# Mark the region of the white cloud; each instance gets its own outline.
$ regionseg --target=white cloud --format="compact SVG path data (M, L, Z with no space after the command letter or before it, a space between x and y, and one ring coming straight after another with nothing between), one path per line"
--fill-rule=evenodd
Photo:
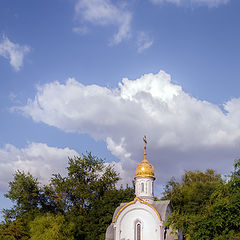
M178 4L184 1L182 0L150 0L152 3L156 4L169 3L173 3Z
M144 32L140 32L138 35L137 42L138 52L140 53L152 46L153 42L153 40L145 33Z
M113 44L117 44L130 37L131 27L131 20L132 16L130 12L124 9L124 7L119 6L112 4L110 0L78 0L75 9L76 16L81 19L92 24L97 25L105 26L114 25L118 27L118 31L114 36L112 42Z
M222 4L226 4L231 0L150 0L152 3L157 4L167 3L171 3L179 5L185 4L198 5L204 5L210 7L217 7Z
M122 137L118 143L114 142L114 141L111 137L107 137L106 139L107 149L115 156L121 161L117 162L112 162L112 165L113 163L115 169L120 175L121 181L120 179L119 184L126 183L131 183L133 179L133 175L126 171L126 168L134 168L135 166L135 162L132 158L131 160L131 153L126 151L126 142L124 137Z
M23 59L24 57L30 50L29 46L23 45L25 46L21 46L12 42L5 36L3 36L2 40L0 43L0 56L1 56L9 60L12 67L17 71L19 71L23 64Z
M39 181L44 184L47 184L53 173L60 173L64 175L68 160L68 157L78 156L79 154L75 151L71 149L67 148L62 149L60 148L50 147L45 144L41 143L31 143L25 148L20 149L8 143L4 148L0 149L0 190L5 192L8 186L8 181L12 180L13 175L16 170L22 170L20 171L30 172L34 177L38 177Z
M191 0L191 3L196 4L194 3L201 5L207 5L209 7L216 7L222 4L226 4L231 0Z
M87 133L96 139L102 139L106 142L108 149L121 161L115 165L121 172L126 180L133 178L135 165L143 158L143 148L142 135L148 135L148 157L156 169L157 180L162 183L172 176L178 176L183 173L184 169L198 169L213 168L222 173L228 172L232 169L233 160L240 155L240 99L233 99L223 104L224 112L216 105L209 102L196 99L182 90L181 86L171 83L171 76L162 71L156 74L146 74L135 80L123 79L118 88L112 89L95 85L84 85L73 79L68 79L65 85L58 82L46 84L38 88L38 93L33 100L29 99L27 105L19 109L25 114L32 117L37 122L43 122L49 125L57 127L67 132Z
M84 35L88 33L89 31L89 29L85 26L81 26L79 27L75 27L73 28L73 32L78 33L76 34Z

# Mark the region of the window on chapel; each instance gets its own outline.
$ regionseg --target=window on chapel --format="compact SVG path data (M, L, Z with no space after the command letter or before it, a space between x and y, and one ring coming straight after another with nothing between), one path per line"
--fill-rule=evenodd
M135 240L141 240L141 223L139 222L137 222L135 226Z

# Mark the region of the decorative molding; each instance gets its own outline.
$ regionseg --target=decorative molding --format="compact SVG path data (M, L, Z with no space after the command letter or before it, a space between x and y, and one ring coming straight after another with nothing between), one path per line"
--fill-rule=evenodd
M157 215L160 221L162 221L161 217L155 208L150 204L144 201L137 197L132 201L130 202L125 204L125 205L120 208L115 217L113 221L115 223L118 217L123 210L130 205L135 204L133 203L137 203L135 202L138 201L143 204L147 205L154 210L154 211Z

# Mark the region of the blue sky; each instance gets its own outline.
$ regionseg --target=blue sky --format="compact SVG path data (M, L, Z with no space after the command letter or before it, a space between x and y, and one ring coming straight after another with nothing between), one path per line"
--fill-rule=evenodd
M115 163L116 169L120 172L124 182L129 182L133 178L135 165L142 159L143 149L142 136L146 134L148 138L148 155L156 170L158 187L173 176L179 177L186 169L199 169L214 168L223 174L231 172L234 159L240 156L240 131L240 100L239 96L240 82L240 41L239 14L240 4L239 0L132 0L128 1L92 0L53 0L49 1L13 0L2 0L0 4L0 115L1 119L0 130L0 191L3 195L7 190L7 185L16 169L32 172L44 184L54 172L64 173L67 162L67 157L90 151L111 163ZM0 202L2 207L7 207L10 203L1 197Z

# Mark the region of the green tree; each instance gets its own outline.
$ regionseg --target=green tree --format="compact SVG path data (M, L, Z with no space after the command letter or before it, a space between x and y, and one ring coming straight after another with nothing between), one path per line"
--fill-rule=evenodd
M103 240L105 239L105 233L108 226L112 221L113 214L117 206L124 202L128 202L134 199L135 195L133 187L126 186L126 188L121 187L120 189L109 190L105 192L101 199L95 199L92 203L92 209L89 214L88 217L89 226L88 229L88 233L86 239L86 240L90 240L94 239Z
M30 173L26 173L19 171L15 173L13 181L9 183L9 191L5 196L13 201L14 207L11 209L4 210L5 221L0 227L0 239L18 240L56 239L101 240L105 238L105 232L107 227L111 222L115 208L122 202L128 202L134 198L134 191L133 187L129 187L117 189L116 184L120 177L113 167L90 153L85 154L80 157L69 158L67 170L67 175L63 177L59 174L54 174L48 185L40 187L38 181Z
M9 198L15 205L10 209L4 209L3 212L4 222L0 230L0 239L9 239L24 240L29 239L29 232L28 225L29 221L33 220L35 215L39 212L40 196L40 191L39 184L36 178L33 177L30 173L26 173L19 171L17 171L14 176L14 180L9 183L9 190L5 197Z
M234 170L231 175L229 181L222 185L213 192L210 198L209 204L206 206L203 219L195 224L196 225L195 230L193 235L194 239L200 239L229 240L240 239L240 176L239 172L240 166L240 160L236 160L234 164Z
M133 189L128 187L124 191L123 189L117 190L116 188L116 184L120 177L110 164L105 164L103 160L98 158L90 153L87 154L80 157L69 158L69 160L67 169L68 173L66 177L63 177L59 174L54 175L49 186L45 186L45 193L48 199L47 201L51 206L55 206L56 211L66 215L67 220L76 223L75 228L74 237L77 239L99 239L100 236L104 236L107 226L111 223L111 218L115 209L124 198L128 200L128 196L133 195ZM118 201L116 198L118 196Z
M9 183L9 190L7 194L5 194L5 197L9 198L14 204L15 215L16 214L26 212L28 212L39 208L40 199L40 195L39 184L36 178L33 177L30 173L26 173L19 171L17 171L14 176L14 180L13 181ZM14 212L12 212L12 216L13 214Z
M93 199L101 199L105 191L115 189L115 185L119 179L119 177L115 170L109 165L105 165L102 159L97 158L90 153L81 157L76 157L73 159L69 159L69 165L67 168L68 172L68 176L66 182L69 188L68 197L72 205L79 210L83 209L87 209Z
M0 240L25 240L29 239L29 233L27 228L25 222L22 221L22 219L16 219L18 220L5 222L5 224L1 224L0 229Z
M167 225L171 225L177 229L181 229L185 237L190 236L190 240L195 231L195 227L194 223L201 221L203 212L207 203L210 199L211 194L220 186L224 183L221 178L221 175L217 174L214 170L209 169L204 172L198 171L186 171L182 178L182 182L178 182L173 178L169 181L165 188L164 195L163 199L170 199L173 209L173 214L169 219Z
M59 174L55 174L52 178L49 186L45 186L44 190L46 195L48 196L48 202L56 206L64 211L68 211L76 209L79 212L87 210L91 205L91 201L95 199L99 199L103 196L105 191L112 189L115 189L115 185L119 178L119 177L115 170L109 165L104 164L104 161L94 156L90 153L81 157L69 158L68 166L67 169L68 173L67 177L63 177Z
M30 236L31 236L29 240L44 240L48 239L55 240L73 240L74 238L73 234L74 228L74 223L72 222L67 222L64 216L59 214L55 215L50 213L46 213L46 214L35 217L35 219L29 223L30 229Z
M229 181L225 182L221 179L220 175L215 173L213 170L208 170L204 173L199 171L191 172L193 171L186 172L182 179L181 184L174 179L171 179L167 185L164 194L164 198L172 200L173 210L174 210L172 215L168 221L168 225L171 225L175 228L181 228L186 239L197 240L240 240L240 160L236 160L234 164L234 170L229 177Z

